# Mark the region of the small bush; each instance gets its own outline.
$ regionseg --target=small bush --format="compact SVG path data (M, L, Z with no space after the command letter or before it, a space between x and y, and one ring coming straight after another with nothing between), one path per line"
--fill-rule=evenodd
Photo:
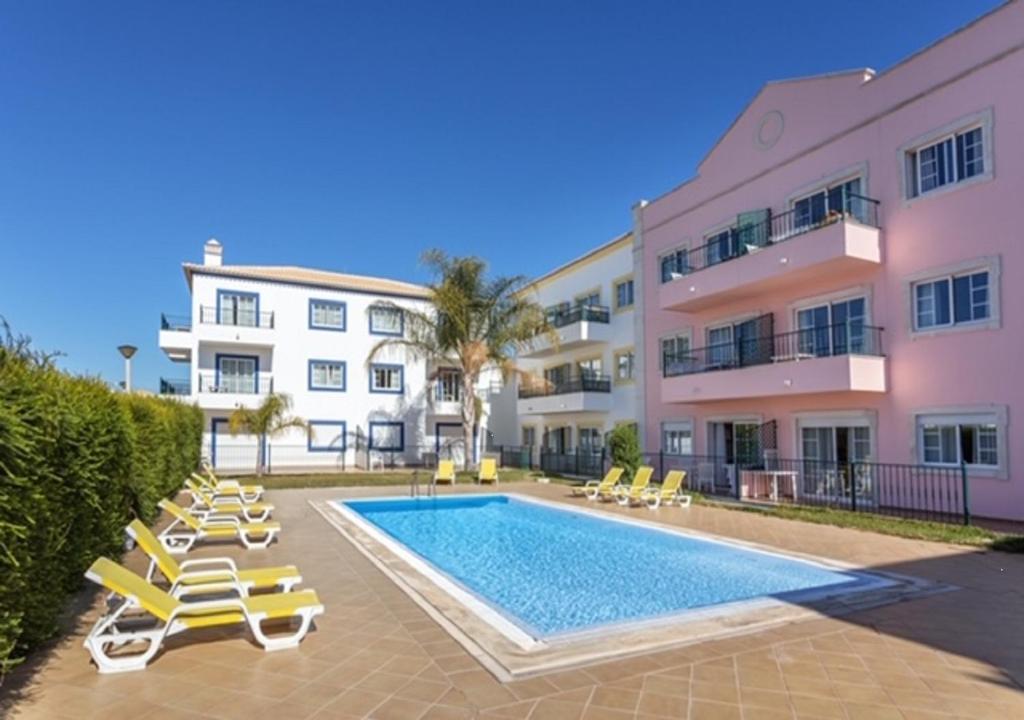
M634 425L623 424L618 426L610 433L608 443L612 464L624 468L626 478L632 478L642 461L642 456L637 431Z
M52 636L68 596L82 586L84 570L100 555L120 555L125 525L136 515L150 521L155 515L157 501L179 488L183 478L198 466L203 418L198 408L159 398L116 393L98 379L76 377L58 370L45 358L13 345L9 340L0 347L0 593L0 676L29 649Z

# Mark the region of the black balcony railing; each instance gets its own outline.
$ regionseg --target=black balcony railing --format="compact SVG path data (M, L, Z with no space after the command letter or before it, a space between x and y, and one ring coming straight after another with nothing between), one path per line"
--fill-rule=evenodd
M563 307L553 307L546 310L548 322L551 326L558 328L584 321L602 323L606 324L610 322L610 307L597 305L576 305L567 308Z
M850 220L875 228L879 227L879 201L868 197L843 191L830 199L837 207L796 208L780 214L769 215L762 221L735 225L714 235L708 242L685 253L679 253L673 257L674 266L663 271L662 280L666 282L706 268L756 252L766 247L841 221Z
M200 306L200 323L236 326L241 327L268 328L274 328L274 312L258 312L248 309L224 307Z
M663 359L663 375L667 377L775 363L845 355L859 355L882 356L882 328L856 323L845 323L804 329L777 335L740 339L733 342L718 344L677 353L667 353Z
M160 326L161 330L186 331L191 331L191 317L182 315L170 315L162 313Z
M519 388L518 397L522 399L559 395L582 392L596 392L609 393L611 389L611 378L606 375L588 375L557 382L546 381L535 385L524 386Z
M238 375L210 372L200 372L198 377L199 383L199 393L265 394L273 392L273 378L266 375Z
M187 379L172 379L160 378L159 385L159 391L161 395L186 396L191 395L191 382Z

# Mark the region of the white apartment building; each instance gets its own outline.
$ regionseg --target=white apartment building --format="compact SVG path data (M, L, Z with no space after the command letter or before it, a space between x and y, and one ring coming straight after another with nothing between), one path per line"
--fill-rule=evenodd
M203 264L184 263L183 268L192 299L189 316L162 316L159 344L170 360L188 365L187 378L161 381L160 391L198 404L205 414L204 453L218 469L252 470L259 454L256 437L230 435L227 419L236 407L255 407L271 392L286 393L292 400L291 414L308 422L308 431L295 427L268 441L264 453L272 469L337 468L430 464L440 456L461 461L465 453L460 415L461 379L455 368L431 367L399 347L386 348L370 363L369 352L380 340L405 333L404 309L427 310L429 293L424 286L386 279L289 266L224 265L222 244L212 239L205 244ZM484 418L471 457L476 460L485 434L491 377L479 391L484 398Z
M515 431L509 432L503 427L495 432L495 441L534 449L534 463L539 463L541 450L550 455L601 450L608 434L617 424L637 422L637 396L640 388L639 367L635 355L635 322L634 301L640 291L634 273L632 233L627 233L534 280L524 291L545 308L557 339L540 335L529 349L520 352L516 363L520 373L515 394L503 393L503 402L515 404ZM501 413L496 417L510 417L511 413ZM548 468L568 471L573 468Z

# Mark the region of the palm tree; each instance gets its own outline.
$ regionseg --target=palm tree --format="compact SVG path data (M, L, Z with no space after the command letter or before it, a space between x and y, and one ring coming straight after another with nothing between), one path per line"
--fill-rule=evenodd
M465 469L469 468L476 430L479 426L482 404L475 391L483 370L496 367L506 379L514 373L513 356L515 351L528 345L537 334L550 331L543 308L523 294L524 278L517 276L486 278L486 262L476 257L450 257L440 250L431 250L424 253L421 261L434 272L435 281L429 284L431 308L424 311L402 307L405 318L404 336L383 339L371 349L367 364L387 347L404 347L412 357L426 361L435 368L443 366L457 368L461 374L460 412L466 450L464 461Z
M279 393L270 393L256 409L240 407L233 411L228 420L230 435L247 434L255 435L259 438L257 474L262 476L266 466L265 447L267 439L275 437L290 428L309 428L305 420L287 414L291 406L291 400L288 395Z

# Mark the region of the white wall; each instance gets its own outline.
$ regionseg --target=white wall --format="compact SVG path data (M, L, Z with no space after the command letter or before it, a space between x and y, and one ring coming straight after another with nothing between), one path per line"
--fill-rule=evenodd
M198 373L214 371L216 353L258 355L260 374L273 373L273 390L291 395L294 415L307 420L345 421L348 438L345 462L350 468L357 460L354 450L354 435L360 431L365 439L371 421L404 421L406 458L415 458L417 446L434 447L437 422L459 423L459 417L433 417L427 393L432 389L425 362L408 357L403 348L386 348L374 361L404 365L404 392L400 395L370 393L367 357L381 337L369 333L368 307L384 298L402 307L426 309L426 300L382 296L344 290L315 288L300 285L224 277L195 272L192 297L193 339L191 377L194 398L206 412L206 443L210 449L211 420L228 417L230 400L258 404L259 397L222 396L198 392ZM216 307L218 290L234 290L259 294L259 311L274 313L274 328L239 328L200 322L200 306ZM297 429L273 441L271 460L275 465L319 465L342 460L336 453L306 453L307 438L305 431ZM346 362L346 386L344 392L309 390L308 378L309 359L338 360ZM309 298L345 302L347 311L345 332L309 328ZM226 459L224 448L233 443L252 445L252 439L232 439L219 434L222 460Z
M537 443L541 444L545 427L570 426L572 430L572 446L577 444L579 426L598 427L607 434L618 422L637 422L637 399L641 383L638 364L633 382L619 383L615 381L614 355L617 350L634 348L635 326L633 309L615 310L614 282L634 275L632 243L627 241L607 253L598 252L595 257L585 258L549 279L541 279L532 294L534 300L546 308L565 301L573 303L575 297L600 288L600 303L611 308L609 340L561 352L542 358L519 358L516 362L518 369L543 376L544 368L599 356L602 361L602 372L612 377L611 411L602 413L553 413L545 415L517 415L514 409L517 397L515 392L505 392L496 401L494 430L496 438L500 438L508 444L520 444L524 425L535 426ZM508 427L514 417L514 427Z

